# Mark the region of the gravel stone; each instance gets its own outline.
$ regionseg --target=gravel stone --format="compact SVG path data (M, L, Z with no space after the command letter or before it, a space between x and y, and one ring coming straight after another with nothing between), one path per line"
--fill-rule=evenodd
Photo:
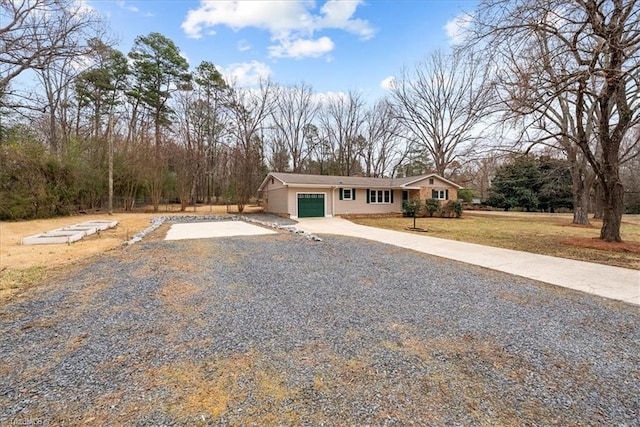
M319 237L295 227L296 221L270 214L252 214L248 215L191 215L165 216L155 217L150 220L152 224L148 227L133 235L131 239L122 244L126 246L141 242L144 237L157 229L166 222L173 223L207 222L216 221L243 221L281 230L286 230L293 233L304 235L307 239L317 241L323 241Z
M640 425L640 311L638 307L369 241L330 235L316 242L297 235L293 221L266 217L236 218L270 224L281 231L277 235L177 241L145 241L113 251L25 293L0 308L0 424L180 426L199 425ZM161 222L215 219L166 217Z

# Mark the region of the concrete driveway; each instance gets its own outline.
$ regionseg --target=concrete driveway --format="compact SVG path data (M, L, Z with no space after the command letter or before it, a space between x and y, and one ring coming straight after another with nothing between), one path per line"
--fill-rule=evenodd
M437 256L541 281L547 283L633 304L640 305L640 271L580 261L449 240L359 225L338 217L332 218L300 218L297 228L315 234L331 234L361 238L393 245Z

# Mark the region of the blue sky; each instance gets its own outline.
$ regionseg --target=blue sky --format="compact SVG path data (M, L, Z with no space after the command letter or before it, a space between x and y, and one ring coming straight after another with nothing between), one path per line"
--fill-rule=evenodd
M212 62L228 76L233 76L239 85L249 85L261 77L267 77L279 84L286 85L304 82L312 86L316 92L345 92L351 90L361 91L367 99L375 99L385 94L381 84L388 77L399 74L403 66L412 66L434 48L451 48L456 31L458 19L475 8L476 0L368 0L364 1L330 0L279 0L203 1L155 0L135 1L85 0L87 4L105 16L111 32L118 42L117 47L125 53L130 50L136 36L159 32L174 41L194 69L203 59Z

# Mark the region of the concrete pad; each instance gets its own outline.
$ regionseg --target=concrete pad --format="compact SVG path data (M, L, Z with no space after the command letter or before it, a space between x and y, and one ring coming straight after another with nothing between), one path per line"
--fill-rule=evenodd
M96 233L99 230L95 227L88 227L72 226L71 227L67 227L60 229L63 231L85 232L85 237Z
M55 230L49 231L36 236L45 237L55 237L70 236L78 234L84 236L84 231L65 230L61 229L57 229Z
M85 236L84 232L69 232L53 231L45 233L26 237L22 239L22 245L48 244L52 244L71 243L80 240Z
M103 231L114 227L118 224L118 221L114 220L94 220L90 221L87 221L77 225L82 226L94 227L98 229L99 231Z
M164 240L177 240L224 237L278 234L275 231L241 221L213 221L211 222L201 222L172 224Z
M112 228L116 226L119 222L112 220L93 220L82 223L69 226L30 236L24 237L21 241L22 245L51 244L71 243L80 240L85 237L94 233Z

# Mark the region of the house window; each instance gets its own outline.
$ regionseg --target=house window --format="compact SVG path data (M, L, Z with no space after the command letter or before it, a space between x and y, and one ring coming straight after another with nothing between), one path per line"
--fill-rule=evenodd
M393 198L391 190L369 190L369 203L376 204L388 204L393 203Z
M356 189L354 188L339 188L339 200L356 200Z
M443 200L447 200L448 198L448 190L432 190L432 198L434 199Z
M434 180L433 178L429 178L429 185L433 185L434 184Z

